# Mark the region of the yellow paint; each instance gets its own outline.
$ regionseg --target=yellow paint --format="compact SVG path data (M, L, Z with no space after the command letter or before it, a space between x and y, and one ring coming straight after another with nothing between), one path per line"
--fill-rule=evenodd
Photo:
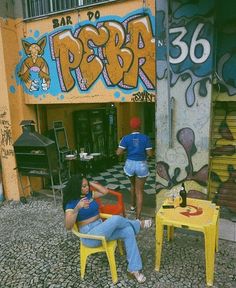
M0 137L1 141L1 159L4 191L6 199L10 199L19 200L19 193L17 179L17 174L14 168L16 167L13 147L12 144L12 126L10 110L10 100L8 96L7 75L6 70L8 69L7 65L8 63L4 56L6 52L6 45L4 37L6 27L3 26L3 23L1 23L0 30L0 73L1 77L0 88L1 97L0 116L0 127L1 133ZM7 33L13 34L12 29Z
M235 147L236 143L236 111L236 103L231 102L230 107L233 111L226 115L227 112L224 110L224 106L222 104L222 109L216 109L213 116L212 137L212 149L217 147L218 148L223 147L227 145L231 145ZM228 166L231 165L236 169L236 152L232 155L226 155L212 156L210 159L210 171L216 173L219 177L221 182L227 181L229 177ZM218 188L221 183L217 181L213 181L213 179L209 179L209 195L211 199L214 198L215 194L218 193ZM225 121L225 125L227 125L228 129L231 134L232 140L226 139L220 134L219 130L220 124Z
M165 209L161 208L156 214L156 257L155 270L158 271L160 270L161 258L162 250L164 225L168 227L168 240L173 240L174 232L175 227L201 232L204 234L205 248L205 256L206 278L206 282L208 286L212 286L214 279L214 270L215 254L218 250L219 222L219 207L209 201L188 198L189 205L196 206L191 209L187 206L186 208L182 208L177 205L174 209ZM199 211L199 215L186 216L181 213L193 213L197 211ZM169 204L167 201L163 204Z
M133 103L133 93L122 93L118 86L108 89L100 78L87 93L81 94L77 86L68 92L52 95L47 92L52 83L52 79L45 58L45 35L55 31L63 31L63 27L54 30L52 21L55 17L59 19L66 14L58 14L47 18L26 22L21 19L0 19L0 58L1 64L0 68L1 76L0 88L1 98L0 114L4 113L1 119L0 129L8 131L12 142L1 145L1 159L5 197L9 200L18 200L23 194L20 187L16 167L13 144L22 132L20 121L28 119L35 121L40 133L44 133L54 120L62 120L66 127L70 146L74 149L72 111L82 109L94 109L110 102L115 103L117 109L118 131L118 139L130 132L127 123L132 115L141 115L141 103ZM105 30L112 32L103 53L109 58L109 62L113 64L107 66L113 82L117 83L125 72L126 83L134 84L137 58L134 62L131 75L125 70L130 60L129 51L134 50L137 31L146 35L145 41L149 44L149 52L154 51L148 55L147 63L143 66L144 72L150 71L151 81L155 82L155 74L154 43L149 34L145 32L144 22L149 20L144 15L143 19L130 22L129 30L133 32L133 40L128 47L115 47L113 41L116 29L112 21L107 22L103 29L97 31L103 30L104 37L98 37L97 42L106 40ZM101 17L112 16L126 17L130 12L144 7L142 1L134 0L111 3L97 7L87 8L68 13L71 17L73 24L71 28L78 24L88 20L87 12L99 10ZM45 80L41 96L35 97L24 92L22 87L23 81L26 88L30 89L33 83L29 79L29 67L39 67L41 75ZM95 75L100 70L95 59L91 68L82 63L83 59L75 59L77 63L81 60L83 71L88 84L92 82ZM120 51L126 64L124 71L118 67L113 54ZM85 45L88 27L86 26L80 35L83 42L83 51L89 54L89 48ZM145 7L151 9L153 15L155 14L154 1L146 0ZM33 187L41 187L41 181L36 177L33 181ZM17 72L22 82L18 86L16 80ZM23 176L23 185L29 184L27 178ZM143 92L144 88L138 87L135 92ZM27 42L26 38L34 38L35 42ZM114 92L119 92L120 96L115 99ZM96 36L96 29L92 29L91 33ZM35 37L35 32L40 30L40 35ZM121 32L120 44L124 38ZM0 141L6 136L0 134ZM29 195L29 189L26 189L25 195ZM95 27L94 18L90 23ZM61 104L59 105L44 105L40 104ZM64 50L61 44L60 53ZM44 119L45 111L48 118ZM19 56L19 51L25 52ZM151 23L146 23L149 28Z
M69 12L65 16L70 16L73 25L64 27L53 28L53 19L59 19L66 14L54 15L50 17L29 22L17 22L17 31L20 49L24 48L24 54L22 57L17 71L25 90L24 95L26 104L94 103L123 102L132 102L133 97L132 92L128 93L123 93L117 85L122 81L124 85L135 87L135 93L146 90L141 85L137 86L138 77L138 64L139 58L145 57L145 61L142 66L143 73L148 76L150 82L155 88L155 44L153 32L149 16L141 13L138 18L130 19L127 23L127 27L124 29L122 22L110 20L104 22L100 28L96 26L93 18L89 24L85 24L88 19L88 11L95 13L98 9L99 11L101 20L104 16L124 17L125 20L130 13L138 9L149 8L154 16L155 13L154 1L148 0L144 3L137 1L127 1L120 3L111 3L102 6L82 9L78 12ZM92 39L95 46L100 47L105 59L103 62L95 53L88 42ZM31 75L30 69L38 70L40 80L44 83L36 83L31 79ZM108 87L100 73L105 69L112 86ZM142 35L142 39L145 44L145 49L138 48L139 39L139 35ZM45 56L45 50L46 40L48 48L51 47L50 53ZM82 24L78 33L74 34L74 30L80 22ZM55 69L57 66L56 73L50 73L50 63ZM37 89L42 93L37 97L33 95ZM35 39L34 31L39 31L40 35ZM24 38L32 37L35 41L30 40L31 44ZM114 97L115 92L119 92L121 97ZM126 45L126 38L129 34L130 40ZM58 92L56 96L54 91L55 84ZM83 85L87 88L81 93ZM122 65L119 63L118 58L122 59ZM72 71L77 72L76 76ZM69 58L70 53L73 57ZM155 94L154 90L151 91Z
M19 124L22 120L23 117L31 117L32 120L34 114L32 108L25 107L20 87L17 87L14 76L15 66L18 60L18 53L19 49L15 27L15 21L9 19L5 21L0 18L0 59L1 63L0 68L1 79L0 84L1 101L0 110L0 126L1 132L0 136L1 146L1 158L3 179L4 193L6 200L18 200L21 195L21 190L19 185L15 159L13 145L12 145L21 133L21 128ZM9 88L12 84L15 88L15 93L11 92Z

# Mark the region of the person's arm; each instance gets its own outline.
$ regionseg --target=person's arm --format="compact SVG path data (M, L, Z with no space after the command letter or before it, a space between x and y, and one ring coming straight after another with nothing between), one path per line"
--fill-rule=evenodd
M125 149L121 148L122 147L118 147L116 151L116 155L119 156L123 154L124 154Z
M146 139L146 153L148 157L149 158L153 156L153 152L151 140L149 136L147 136Z
M123 154L124 154L125 151L127 147L126 141L126 137L123 137L120 141L119 145L116 151L116 155L119 156Z
M107 194L108 193L108 189L104 186L96 182L91 182L89 183L92 188L93 194L93 198L98 198L103 196Z
M148 157L152 157L153 155L153 150L151 147L150 149L146 149L146 152Z
M75 207L74 209L67 209L65 212L65 226L67 230L71 230L76 222L77 216L79 212L80 209L84 207L88 207L89 203L89 200L87 199L81 199Z

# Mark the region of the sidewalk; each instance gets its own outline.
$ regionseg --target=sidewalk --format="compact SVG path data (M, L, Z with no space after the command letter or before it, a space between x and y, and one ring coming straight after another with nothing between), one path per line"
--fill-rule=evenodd
M11 202L4 202L0 209L0 284L0 288L20 288L37 287L48 288L81 287L91 288L98 287L140 287L135 281L128 278L126 272L127 266L125 257L116 253L116 259L119 282L115 285L112 284L107 260L104 254L90 256L88 262L84 281L80 280L79 240L71 232L65 231L63 223L63 212L60 199L55 208L52 198L41 196L28 199L26 204ZM204 240L201 234L184 233L177 231L173 242L169 243L165 240L163 246L162 264L160 272L154 271L155 253L155 226L148 230L143 230L138 236L138 242L143 260L144 270L147 280L142 286L151 288L206 287L205 280ZM214 287L236 288L236 245L234 241L219 240L219 251L216 257Z
M80 278L79 242L73 234L64 230L62 205L58 199L56 208L53 203L53 199L41 195L27 199L27 203L5 202L0 207L0 288L17 288L40 287L45 288L84 287L88 288L101 287L121 287L128 288L132 287L169 288L187 287L191 288L206 287L205 280L204 241L201 234L195 233L176 231L174 241L169 243L165 239L163 246L161 272L154 271L155 261L155 226L148 230L142 230L137 238L144 264L144 272L148 280L142 285L128 278L126 272L127 266L125 257L116 253L116 259L119 282L115 285L112 284L108 263L105 255L101 254L91 256L88 260L85 278L82 282ZM227 288L236 288L236 243L224 240L219 240L219 251L216 255L214 287ZM145 211L145 214L151 212Z

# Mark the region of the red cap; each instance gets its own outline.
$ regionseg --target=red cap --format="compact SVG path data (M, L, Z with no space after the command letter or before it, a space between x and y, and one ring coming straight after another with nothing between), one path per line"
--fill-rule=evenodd
M141 121L139 117L132 117L130 121L130 127L134 130L139 129L141 126Z

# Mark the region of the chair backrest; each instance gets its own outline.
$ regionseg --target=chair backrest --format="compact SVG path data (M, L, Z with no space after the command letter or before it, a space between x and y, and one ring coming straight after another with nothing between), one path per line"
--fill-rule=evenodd
M109 203L109 200L107 199L97 198L96 201L98 204L100 213L105 213L115 215L121 215L125 217L125 206L123 200L123 196L120 192L109 189L107 190L109 190L108 194L113 196L112 198L116 199L114 203L113 201Z

